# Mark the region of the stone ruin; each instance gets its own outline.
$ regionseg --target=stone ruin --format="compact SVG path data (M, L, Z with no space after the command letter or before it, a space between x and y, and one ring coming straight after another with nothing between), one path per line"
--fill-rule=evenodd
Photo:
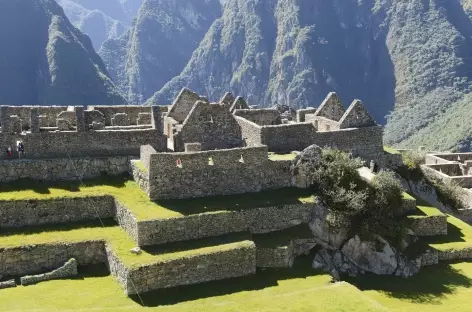
M219 102L214 103L190 90L183 89L168 109L158 106L20 107L0 107L0 143L3 147L14 146L19 139L24 143L26 158L20 160L2 154L0 161L0 182L11 182L23 178L46 181L85 179L106 175L130 173L138 186L153 201L170 201L219 196L232 196L307 187L303 177L294 173L292 160L269 158L270 154L300 152L313 145L336 148L362 158L368 164L373 160L383 169L399 164L398 155L384 153L381 127L374 122L360 101L354 101L346 110L334 92L316 109L305 109L290 113L290 119L277 109L254 109L241 97L228 93ZM254 274L257 268L274 268L291 267L296 256L309 252L317 243L313 235L289 239L282 248L261 246L252 238L241 240L227 248L214 252L166 261L151 261L139 267L134 267L125 262L106 239L100 240L5 248L0 248L0 274L7 276L35 275L55 270L73 257L79 265L104 263L128 295L164 288ZM129 252L138 257L147 247L245 232L257 237L298 227L307 228L312 219L313 203L296 201L292 203L248 209L232 209L213 213L183 214L176 218L153 219L137 218L132 208L110 195L41 201L0 201L0 229L85 221L99 218L114 218L117 224L138 247Z

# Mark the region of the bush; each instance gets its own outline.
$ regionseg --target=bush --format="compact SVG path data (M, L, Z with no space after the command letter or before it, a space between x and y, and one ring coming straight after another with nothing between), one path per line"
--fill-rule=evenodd
M399 220L402 203L402 187L400 183L395 177L394 173L381 171L374 179L370 185L361 178L357 169L363 165L363 161L357 158L353 158L347 154L336 150L328 149L323 151L321 163L313 168L313 187L318 197L329 210L329 222L331 226L348 228L353 233L359 234L365 238L372 239L375 234L382 236L397 247L403 236L405 226Z
M461 199L462 195L462 188L455 183L446 183L440 180L435 179L427 177L427 183L434 187L436 191L437 197L440 202L454 210L464 209L465 207Z

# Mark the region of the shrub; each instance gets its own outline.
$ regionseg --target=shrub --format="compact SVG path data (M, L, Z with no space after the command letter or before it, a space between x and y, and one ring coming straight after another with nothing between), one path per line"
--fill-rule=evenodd
M322 152L322 159L320 163L312 168L313 175L313 187L318 197L329 210L329 216L328 221L331 226L348 228L351 232L359 234L367 239L372 239L375 234L382 236L388 241L398 246L403 236L405 226L399 220L399 211L402 205L402 187L400 183L395 177L394 173L381 171L373 180L371 184L366 183L360 176L357 169L363 165L363 161L340 151L327 149Z
M428 177L427 178L427 183L433 186L436 191L437 197L440 202L454 210L464 209L465 207L461 198L462 196L461 191L462 193L462 188L455 183L446 183L440 180Z

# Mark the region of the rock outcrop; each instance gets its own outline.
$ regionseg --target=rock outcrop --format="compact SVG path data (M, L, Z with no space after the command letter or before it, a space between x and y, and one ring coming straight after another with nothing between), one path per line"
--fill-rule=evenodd
M21 277L21 283L23 286L30 285L49 280L65 278L77 276L78 272L76 259L72 258L59 268L53 271L47 273L35 275Z

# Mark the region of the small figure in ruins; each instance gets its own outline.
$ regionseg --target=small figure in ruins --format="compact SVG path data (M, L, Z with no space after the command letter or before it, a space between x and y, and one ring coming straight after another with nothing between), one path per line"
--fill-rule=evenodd
M11 157L12 155L12 151L11 146L9 146L6 151L8 157Z
M18 144L17 150L18 152L18 157L21 158L23 157L24 153L24 146L22 142L20 141Z

